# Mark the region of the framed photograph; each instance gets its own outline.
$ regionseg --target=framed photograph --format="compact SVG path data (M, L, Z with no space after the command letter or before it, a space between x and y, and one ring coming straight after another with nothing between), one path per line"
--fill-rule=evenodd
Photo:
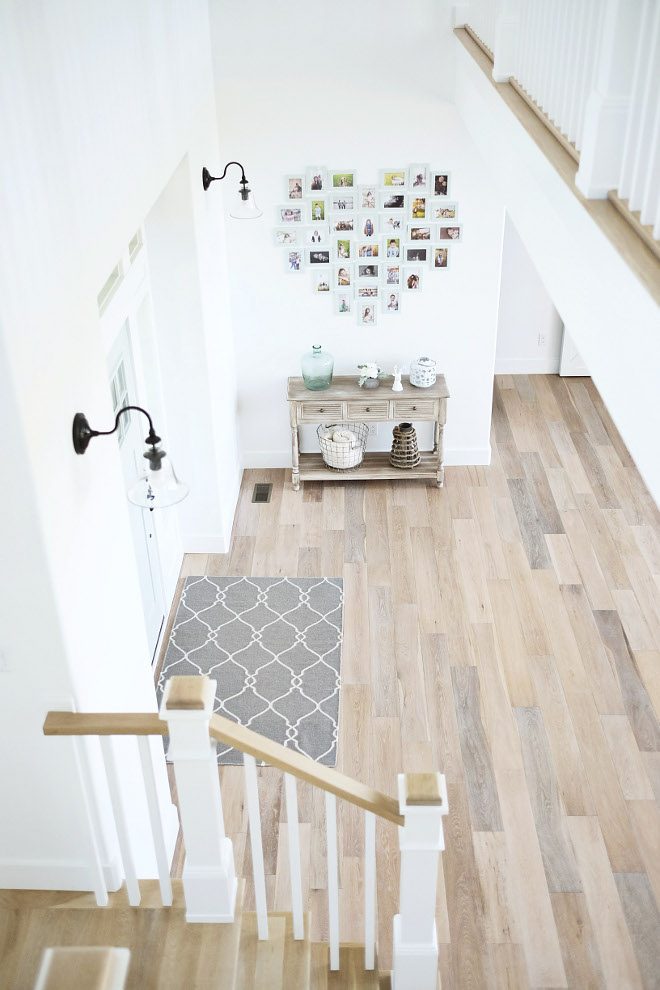
M339 213L331 215L330 224L330 229L331 233L343 233L347 232L351 233L355 230L357 221L354 214L347 214Z
M396 169L388 169L379 171L379 181L381 188L389 188L393 187L404 188L407 186L408 174L407 168L398 168Z
M319 224L306 227L303 231L303 243L308 246L321 245L330 245L330 236L328 226L323 224Z
M307 249L306 259L307 263L310 267L319 266L328 266L330 263L330 246L323 248L312 247Z
M432 253L432 247L425 243L416 242L412 244L405 244L403 250L403 260L405 264L412 264L428 265L430 261Z
M344 188L353 188L356 184L356 172L353 170L345 170L341 171L331 170L329 173L329 184L333 189Z
M356 229L360 238L369 239L374 239L378 237L380 225L378 215L375 211L359 215Z
M333 288L340 290L346 289L353 286L354 280L354 270L352 265L340 265L334 265L332 279Z
M356 241L356 255L358 259L367 258L379 258L379 245L377 240L372 241Z
M285 193L287 200L299 200L303 198L305 176L301 174L298 174L294 176L286 176L286 191Z
M462 225L443 225L438 228L438 239L443 240L462 241Z
M379 193L380 201L379 205L381 212L387 213L400 210L403 214L406 206L406 196L404 192L387 191Z
M432 247L432 267L436 270L447 269L449 266L449 261L450 251L448 247Z
M377 203L377 187L374 185L361 185L357 187L358 193L358 210L375 210Z
M450 173L434 170L431 173L431 187L430 192L433 197L449 196Z
M358 325L365 327L372 327L376 325L377 321L377 306L375 300L357 300L358 316Z
M357 278L358 282L365 282L363 281L373 282L377 281L379 277L379 263L364 263L358 262L357 267Z
M314 272L312 275L313 288L314 292L319 294L324 293L330 293L330 276L328 271L326 270L319 272Z
M333 239L332 256L334 262L341 262L351 260L353 247L350 237L345 237L340 233L334 235Z
M388 314L400 312L401 307L401 289L397 286L384 289L380 295L382 312Z
M291 205L281 206L277 207L277 225L292 224L303 224L303 204L297 206Z
M403 229L405 219L402 213L391 211L392 212L384 211L380 216L381 232L389 237L393 233L399 236Z
M351 293L344 291L338 291L333 294L333 309L336 315L342 315L350 313L353 311L353 303L354 301Z
M289 247L300 246L303 242L303 231L298 227L293 226L289 227L277 227L274 231L274 242L275 246Z
M356 291L356 297L358 300L363 299L376 299L379 294L379 285L368 285L358 285Z
M441 198L430 200L430 205L427 219L434 221L449 219L455 219L457 210L457 203L448 201Z
M424 225L408 224L408 239L411 241L424 240L428 241L431 240L431 225Z
M413 265L405 268L403 275L403 289L407 292L420 292L423 286L424 267L420 265Z
M358 197L356 191L351 189L346 190L332 188L330 196L330 209L332 213L347 212L353 212L356 210Z
M386 260L397 259L401 258L401 246L402 242L400 236L389 236L381 238L381 247L382 255Z
M312 197L309 201L309 212L308 223L314 224L326 221L327 217L327 204L325 198L318 198Z
M430 172L431 174L430 166L426 164L413 163L409 167L410 190L414 193L418 192L423 193L428 192Z
M326 167L310 166L305 169L305 187L304 185L305 194L313 194L325 193L327 189Z
M287 249L285 253L285 260L286 270L290 272L300 272L304 267L304 260L303 251L300 249Z
M409 197L409 206L410 204L409 218L413 220L422 220L427 218L428 198L423 195L417 195L411 194Z
M387 262L383 267L385 287L392 286L400 286L401 282L401 266L397 263L391 263Z

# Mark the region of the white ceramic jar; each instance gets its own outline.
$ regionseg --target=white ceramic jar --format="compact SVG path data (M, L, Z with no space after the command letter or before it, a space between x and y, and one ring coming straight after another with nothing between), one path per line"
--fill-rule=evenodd
M412 361L410 365L410 383L415 386L420 387L429 387L435 383L436 379L436 364L435 360L425 357L421 357L415 361Z

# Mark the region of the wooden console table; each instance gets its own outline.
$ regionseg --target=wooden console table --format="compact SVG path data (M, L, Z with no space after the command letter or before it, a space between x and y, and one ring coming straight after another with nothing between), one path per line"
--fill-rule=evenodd
M412 387L407 377L403 379L403 392L393 392L387 379L376 389L359 388L356 376L335 376L329 389L316 392L306 389L302 377L288 378L288 395L292 440L292 480L295 491L300 489L300 480L364 480L410 478L434 479L438 488L444 485L444 431L449 394L444 376L439 374L434 385L427 388ZM299 428L301 424L348 422L434 421L434 451L422 451L419 465L410 469L398 469L389 464L389 451L366 452L362 463L358 467L343 471L334 470L325 465L320 451L313 453L300 453Z

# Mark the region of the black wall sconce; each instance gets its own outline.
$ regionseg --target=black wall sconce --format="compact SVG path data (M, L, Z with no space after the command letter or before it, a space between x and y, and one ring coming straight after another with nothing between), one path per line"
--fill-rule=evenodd
M202 177L203 187L206 192L212 182L224 179L230 165L236 165L241 169L242 175L238 192L238 197L232 204L230 211L230 216L237 219L255 219L262 216L262 211L257 207L252 193L247 184L247 180L243 166L237 162L230 162L226 165L222 176L213 177L205 166L202 170Z
M77 412L74 417L72 431L73 445L76 453L81 455L85 453L92 438L99 436L112 435L117 431L121 415L133 410L146 416L149 422L149 433L144 442L150 447L143 455L147 462L146 470L127 491L128 500L138 506L151 509L174 505L186 497L190 489L176 477L172 464L165 451L157 446L162 440L155 432L152 420L148 412L139 406L125 406L117 412L114 427L109 431L92 430L85 415Z

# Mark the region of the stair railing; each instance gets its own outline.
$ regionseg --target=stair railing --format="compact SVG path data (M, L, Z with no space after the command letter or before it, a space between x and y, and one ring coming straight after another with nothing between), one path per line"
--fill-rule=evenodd
M147 713L90 713L48 712L43 731L47 736L100 737L129 902L139 905L140 896L110 736L135 736L139 746L164 906L173 904L163 825L158 809L149 736L170 736L168 756L173 763L186 857L182 875L187 921L226 923L234 921L237 884L231 840L225 834L216 755L217 740L243 753L259 939L269 937L258 791L257 760L284 770L294 938L303 939L304 931L296 780L303 780L325 791L328 879L328 937L331 969L339 969L339 915L336 798L344 800L365 810L365 886L364 923L365 969L375 968L376 916L376 816L398 826L400 857L399 913L393 919L393 985L399 990L437 990L438 950L435 917L439 853L444 849L443 817L448 811L445 778L440 773L398 774L398 800L212 712L217 682L203 676L170 678L166 686L159 715ZM96 903L108 903L99 862L94 867ZM91 785L83 758L77 760L83 792L90 798ZM96 849L96 837L91 834L90 849ZM95 831L91 814L88 827Z

